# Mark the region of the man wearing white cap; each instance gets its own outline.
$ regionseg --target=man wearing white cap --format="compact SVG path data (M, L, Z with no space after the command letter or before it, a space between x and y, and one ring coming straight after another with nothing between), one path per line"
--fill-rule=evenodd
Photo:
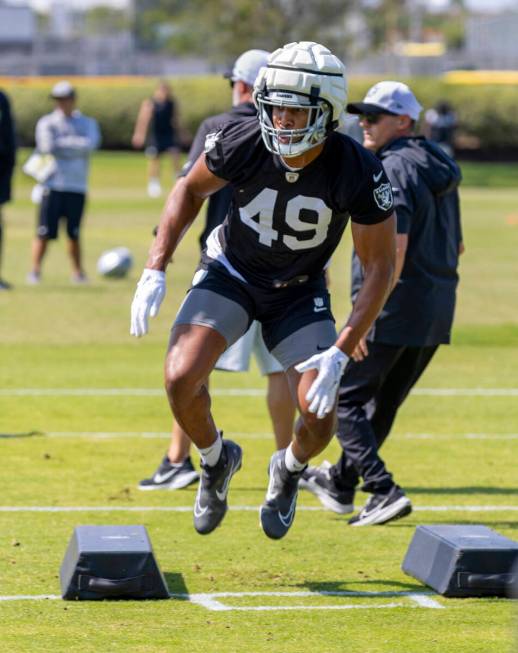
M400 406L431 360L439 345L449 343L455 304L458 258L463 249L457 187L461 179L460 170L454 161L432 142L414 135L414 128L422 108L408 86L399 82L383 81L372 87L362 102L347 104L348 112L359 115L364 132L364 146L381 158L392 188L397 218L397 244L396 271L392 293L366 338L361 341L346 368L340 384L338 408L338 437L344 451L338 463L332 467L329 463L306 469L301 485L315 494L327 508L341 514L351 512L356 485L360 476L364 480L363 490L372 494L366 505L349 523L355 526L385 523L411 513L411 503L393 479L378 454L379 448L388 435ZM358 255L354 251L352 270L352 302L356 301L363 279L363 271Z
M76 109L76 93L74 88L68 81L64 80L54 84L50 97L55 101L55 111L40 118L36 126L36 148L41 155L51 155L52 161L48 176L42 181L43 191L38 219L37 233L32 245L32 268L27 278L29 284L38 284L41 280L41 267L49 240L57 239L59 222L63 217L67 222L68 252L72 267L72 282L83 283L87 280L82 265L80 241L80 227L85 205L88 179L90 153L100 145L100 134L97 122Z
M255 320L248 331L221 356L214 369L233 372L248 371L252 352L254 353L261 373L268 377L267 401L277 448L282 449L289 445L292 434L295 408L283 370L279 363L269 352L264 343L259 323ZM230 82L232 93L232 108L227 112L206 118L199 126L190 150L188 158L179 177L184 177L204 150L206 137L228 122L256 115L256 110L252 100L253 85L261 67L267 65L269 53L263 50L253 49L245 52L237 58L231 70L224 75ZM188 436L175 421L168 452L153 475L141 481L138 486L140 490L173 490L185 487L197 481L198 477L189 455L191 442ZM225 220L232 197L232 188L228 186L209 197L204 228L199 239L202 250L210 233Z
M193 222L205 198L231 183L234 194L225 222L211 232L199 266L173 325L165 365L165 386L173 413L202 455L202 472L194 507L194 529L206 535L219 526L227 511L230 478L241 468L242 452L238 443L222 438L210 410L211 400L206 381L220 355L243 335L255 319L260 322L266 347L282 365L299 412L291 444L270 458L268 490L259 514L263 532L272 539L284 538L294 521L299 480L310 458L319 454L334 436L336 393L347 360L385 302L393 274L395 253L395 222L390 186L380 161L358 143L336 131L343 118L348 93L344 64L324 46L313 42L290 43L272 53L256 79L253 97L259 114L225 124L206 136L205 149L183 180L176 184L168 199L132 303L130 332L137 337L147 334L149 317L156 315L165 294L165 270L183 234ZM325 279L325 268L340 240L350 217L354 242L365 268L365 281L346 325L337 336Z

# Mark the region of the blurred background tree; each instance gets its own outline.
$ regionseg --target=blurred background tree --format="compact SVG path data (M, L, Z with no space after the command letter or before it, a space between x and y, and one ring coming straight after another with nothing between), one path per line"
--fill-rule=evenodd
M339 53L344 53L344 26L347 13L356 4L353 0L249 0L157 0L133 0L134 33L139 46L145 49L164 51L179 55L194 54L207 57L216 64L231 61L246 49L257 48L272 50L287 42L299 40L321 41Z
M130 29L131 27L131 20L126 11L112 8L112 7L100 5L92 8L85 12L84 17L84 32L89 35L110 34Z

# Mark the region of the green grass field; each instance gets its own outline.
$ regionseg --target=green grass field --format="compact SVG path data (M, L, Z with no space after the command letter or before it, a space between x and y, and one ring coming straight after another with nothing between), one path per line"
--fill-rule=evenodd
M8 652L156 652L403 653L506 653L516 650L517 605L505 599L449 599L427 594L435 608L421 606L406 594L427 589L402 572L400 566L416 525L437 523L484 524L518 540L518 294L516 256L518 249L518 168L467 164L462 197L466 251L461 264L461 281L453 347L443 347L402 410L382 454L417 508L410 517L386 526L358 529L348 527L345 519L324 511L311 495L300 492L298 516L288 536L280 542L268 541L259 528L257 511L266 490L266 467L274 444L263 397L248 393L235 397L228 390L264 390L265 385L256 368L242 375L214 373L214 412L219 426L244 446L244 465L231 486L230 506L254 508L230 511L220 529L204 539L193 532L191 510L195 491L140 493L135 484L153 470L166 447L171 421L162 387L162 365L168 330L196 265L198 226L184 239L169 273L168 295L146 338L138 340L129 337L129 304L163 203L145 197L143 158L133 154L101 153L93 161L91 198L84 233L86 264L92 283L82 288L71 285L63 238L50 246L41 287L25 286L34 220L27 179L16 179L16 202L5 208L7 240L3 273L16 289L0 294L0 446L3 452L0 509L0 597L59 595L59 567L74 526L81 524L145 524L172 592L193 595L260 592L265 594L218 597L223 611L177 598L167 601L75 602L47 599L0 600L0 650ZM131 248L137 262L129 279L110 281L96 277L95 262L103 250L120 244ZM331 289L337 320L342 323L348 311L349 233L333 260ZM321 458L336 459L339 450L334 442ZM367 498L359 493L357 506ZM186 511L158 510L185 507Z

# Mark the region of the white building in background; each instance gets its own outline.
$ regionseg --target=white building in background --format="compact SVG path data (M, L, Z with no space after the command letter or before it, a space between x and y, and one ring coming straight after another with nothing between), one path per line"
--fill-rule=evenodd
M72 8L65 0L53 0L45 29L38 29L38 17L29 6L8 4L0 1L0 76L53 75L61 76L70 75L123 75L140 74L157 76L205 73L210 71L208 62L196 58L176 59L168 56L137 52L133 35L129 30L116 32L108 35L86 35L84 28L84 13Z
M83 14L73 9L62 0L57 0L52 4L45 29L38 29L37 15L29 6L19 5L10 5L0 1L0 75L14 76L37 75L78 75L133 74L135 51L133 38L129 31L116 33L106 36L88 36L84 34L83 27L84 21Z
M495 15L473 16L468 18L466 25L465 56L475 69L518 69L518 12L507 12Z
M32 58L33 44L37 34L37 23L35 14L29 7L6 5L0 3L0 75L22 75L26 69L26 62Z
M63 40L67 40L75 36L76 30L74 23L74 17L76 14L67 6L65 2L57 0L52 3L52 9L49 15L49 34L57 39Z
M206 73L212 71L209 63L196 57L177 59L170 56L137 51L133 35L130 31L122 31L107 35L85 35L84 14L74 8L65 0L52 0L44 29L38 28L38 17L28 5L12 5L6 0L0 0L0 75L14 76L35 75L173 75ZM348 70L354 74L436 75L455 68L485 69L518 69L518 11L512 12L471 15L466 20L465 47L461 50L443 54L409 53L407 46L432 44L393 44L382 52L371 53L369 29L362 12L349 13L345 24L337 27L345 34Z

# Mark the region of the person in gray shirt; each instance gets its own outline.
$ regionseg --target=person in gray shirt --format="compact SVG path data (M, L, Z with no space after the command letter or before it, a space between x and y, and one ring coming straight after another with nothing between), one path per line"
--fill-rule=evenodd
M40 283L42 262L47 249L48 241L57 239L59 222L63 217L67 224L68 249L73 271L72 282L83 283L87 281L81 262L80 228L86 199L90 153L100 145L100 134L97 122L76 109L76 91L68 81L60 81L52 89L51 97L55 102L55 111L40 118L36 126L36 149L42 155L50 155L52 164L50 168L51 172L43 182L43 193L39 209L37 231L32 247L32 269L27 278L28 283L35 284Z

